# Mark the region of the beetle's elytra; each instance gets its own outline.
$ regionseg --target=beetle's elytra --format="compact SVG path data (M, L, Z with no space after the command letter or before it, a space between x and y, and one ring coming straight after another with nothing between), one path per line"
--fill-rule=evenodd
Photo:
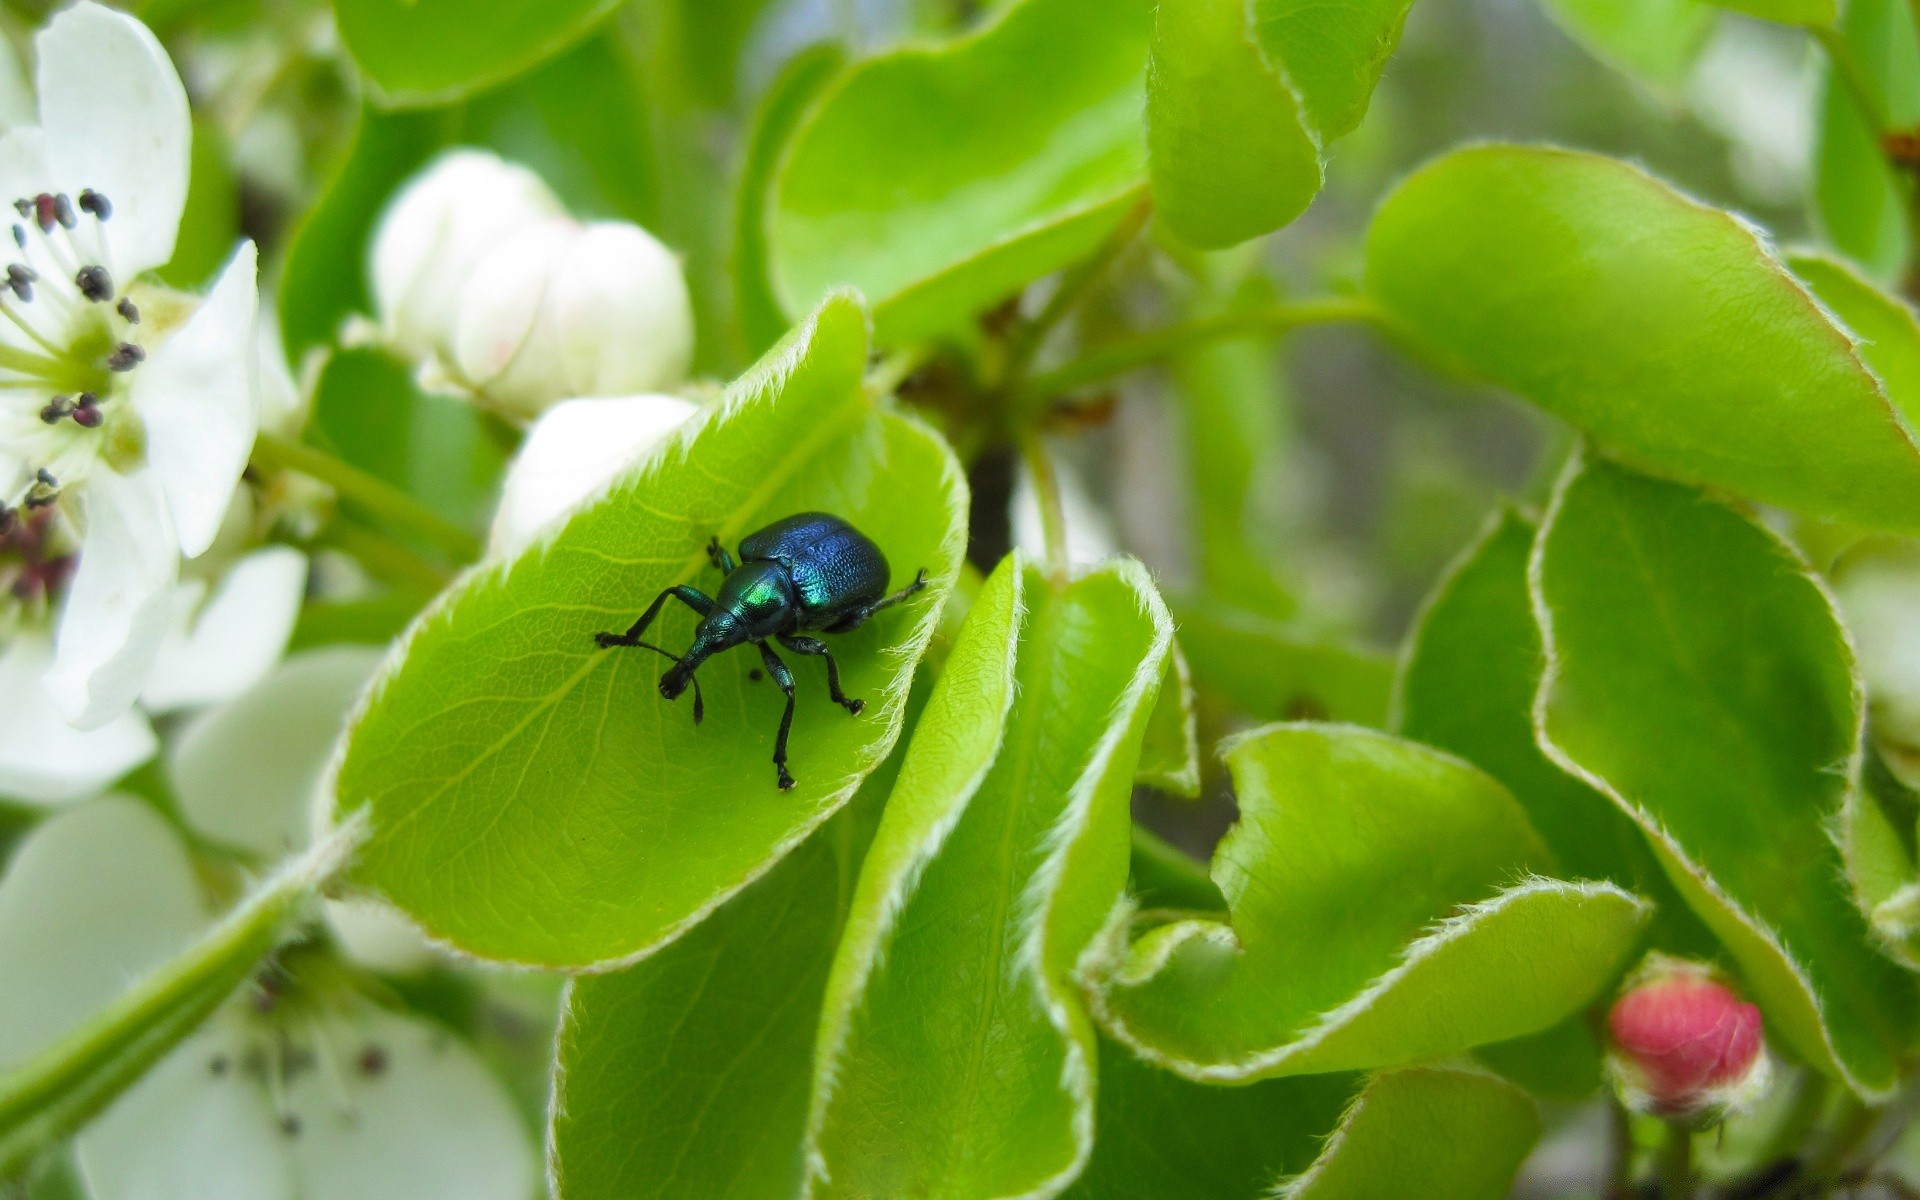
M825 659L830 697L855 715L865 704L842 693L837 664L825 642L803 632L843 633L859 627L879 611L906 600L927 585L923 568L908 585L889 596L890 567L880 548L851 524L829 513L809 512L787 517L746 536L739 545L739 563L714 537L707 547L711 563L725 575L716 598L684 584L664 590L625 633L601 632L594 636L600 648L631 646L653 650L676 661L659 680L660 695L672 701L693 684L695 722L702 720L704 706L695 674L702 663L717 652L748 643L757 646L766 669L786 697L773 755L779 788L790 789L795 783L786 766L788 740L795 708L794 680L788 667L767 643L770 638L794 653ZM678 598L701 616L688 652L680 656L640 639L669 598Z

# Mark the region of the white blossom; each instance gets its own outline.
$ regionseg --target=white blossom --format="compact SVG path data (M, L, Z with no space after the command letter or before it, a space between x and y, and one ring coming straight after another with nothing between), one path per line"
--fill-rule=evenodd
M182 558L196 558L212 545L257 432L255 250L241 244L203 299L168 291L146 277L170 258L187 191L191 128L185 93L158 40L134 18L84 0L56 15L37 39L38 126L17 126L0 138L0 195L14 203L13 254L0 289L0 396L0 578L38 573L38 585L10 589L0 624L19 629L54 623L54 654L45 691L77 729L98 729L120 718L144 689L177 614L173 591ZM0 700L17 717L17 698Z
M691 304L681 265L672 252L645 230L627 221L576 222L530 172L480 151L464 150L440 158L404 189L385 213L375 236L371 269L380 322L388 343L420 364L428 377L449 382L510 417L531 418L567 397L635 394L671 388L683 382L691 362L694 334Z
M680 426L698 407L675 396L655 395L571 399L552 407L532 425L507 471L489 536L489 553L509 556L526 547L540 533L600 491Z

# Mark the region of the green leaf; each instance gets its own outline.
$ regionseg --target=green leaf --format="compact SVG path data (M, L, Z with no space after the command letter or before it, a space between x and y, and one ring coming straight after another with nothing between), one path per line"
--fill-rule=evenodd
M1377 299L1409 333L1483 377L1518 393L1583 430L1606 452L1645 470L1735 491L1808 513L1897 530L1920 530L1920 450L1846 335L1779 262L1749 224L1691 200L1627 163L1575 151L1493 145L1453 153L1415 173L1382 204L1369 235L1368 282Z
M445 103L526 71L579 39L613 7L616 0L541 0L537 3L496 3L476 5L459 0L333 0L341 38L388 107L413 107Z
M791 323L773 282L769 247L775 176L782 156L802 120L845 62L845 51L835 43L827 43L808 49L790 59L759 102L749 134L735 194L733 272L737 318L747 351L758 356L776 341Z
M1181 909L1225 914L1227 907L1225 898L1206 872L1205 865L1137 823L1132 829L1129 889L1140 905L1148 909Z
M567 1200L715 1200L797 1195L802 1181L802 1146L820 1006L860 862L902 756L897 752L863 784L860 794L796 850L685 936L644 961L619 972L578 978L568 988L557 1045L549 1147L554 1194Z
M1839 16L1836 0L1713 0L1719 7L1783 24L1807 26L1821 26L1833 24Z
M1543 0L1543 7L1558 25L1599 57L1642 80L1664 95L1676 97L1683 87L1714 23L1715 8L1702 0Z
M1560 485L1535 552L1532 580L1549 658L1536 716L1543 743L1555 760L1607 793L1643 827L1676 887L1737 961L1773 1035L1810 1063L1865 1095L1881 1095L1895 1083L1897 1062L1919 1014L1912 982L1870 947L1867 924L1846 894L1843 862L1826 829L1857 780L1862 721L1851 653L1828 596L1795 553L1757 522L1696 492L1595 459L1573 463Z
M897 738L907 689L961 555L966 498L958 467L943 443L919 425L879 408L861 384L867 357L866 317L856 302L837 295L701 415L542 544L471 573L418 622L350 733L335 792L340 811L369 810L373 833L356 867L360 880L405 908L427 931L479 957L550 966L604 966L640 958L676 937L767 869L842 806ZM592 635L626 626L665 586L713 581L703 546L713 535L730 544L775 519L808 509L835 512L863 530L889 554L898 586L926 568L930 590L833 642L847 693L868 703L857 719L827 701L819 667L803 661L790 757L797 788L778 791L769 759L782 699L748 651L717 656L702 671L710 718L703 727L657 694L660 660L637 650L599 651ZM692 622L677 604L649 635L668 647L685 645Z
M1325 1075L1265 1081L1234 1089L1197 1084L1143 1062L1119 1045L1102 1037L1099 1060L1100 1082L1093 1157L1078 1181L1063 1194L1066 1200L1267 1200L1277 1179L1305 1170L1355 1093L1357 1081L1352 1075Z
M341 459L413 495L449 521L466 529L478 528L492 511L506 455L474 407L459 398L425 392L416 386L407 368L377 349L359 348L340 351L329 358L316 385L309 436Z
M1156 214L1182 239L1203 249L1229 246L1284 226L1305 210L1324 181L1320 139L1284 69L1269 58L1256 39L1247 0L1188 0L1159 6L1153 34L1147 105L1148 151Z
M1879 148L1879 137L1836 72L1828 71L1822 87L1813 189L1818 219L1827 240L1885 284L1896 280L1910 253L1910 234L1903 189ZM1889 120L1897 127L1908 127L1920 120L1920 48L1908 0L1848 0L1840 25L1846 42L1885 102Z
M1274 725L1230 741L1224 752L1238 791L1241 819L1216 850L1212 873L1230 905L1230 920L1186 919L1158 926L1125 946L1121 928L1089 971L1090 994L1103 1027L1150 1060L1198 1081L1231 1082L1281 1075L1393 1066L1537 1032L1577 1010L1608 980L1638 940L1646 906L1615 886L1521 878L1550 859L1519 806L1497 782L1467 764L1424 747L1356 726Z
M1190 599L1177 602L1180 645L1199 687L1217 692L1243 713L1258 720L1317 718L1384 727L1395 669L1392 660L1384 654L1331 641L1297 635L1278 622L1207 601Z
M1146 167L1141 125L1151 0L1025 0L983 30L933 49L907 48L869 59L845 73L801 124L777 180L772 223L772 266L787 311L802 311L838 284L858 286L873 303L879 341L893 344L951 330L1024 285L1091 252L1138 201Z
M1577 1103L1591 1096L1602 1085L1603 1053L1588 1013L1578 1013L1539 1033L1475 1048L1470 1058L1539 1098L1565 1103Z
M1605 796L1548 760L1534 740L1532 709L1545 661L1541 637L1532 612L1527 575L1535 528L1519 514L1504 509L1440 582L1418 619L1396 685L1394 730L1405 736L1459 755L1501 780L1519 801L1566 873L1573 878L1610 880L1656 902L1654 941L1674 953L1712 954L1713 938L1693 920L1665 877L1638 827Z
M1840 260L1825 255L1802 253L1790 255L1788 264L1813 293L1857 337L1856 350L1881 381L1890 400L1912 427L1920 423L1920 324L1909 304L1883 293Z
M1167 793L1191 799L1200 795L1201 771L1194 693L1188 665L1177 644L1172 648L1143 739L1137 780Z
M919 724L862 873L823 1008L809 1137L810 1196L986 1197L1051 1193L1078 1175L1090 1153L1097 1052L1094 1035L1071 979L1076 962L1122 896L1128 868L1128 801L1142 737L1171 645L1171 621L1138 563L1114 562L1056 591L1017 554L1005 560L978 597Z
M1399 1071L1372 1079L1310 1169L1274 1193L1276 1200L1363 1200L1386 1196L1420 1196L1428 1200L1496 1200L1507 1195L1515 1173L1540 1134L1540 1118L1526 1094L1486 1073L1436 1065Z
M369 106L363 109L352 144L337 172L291 236L279 289L279 307L283 342L290 360L297 365L308 348L332 342L342 320L351 314L373 311L366 264L371 234L388 195L444 145L451 124L446 113L385 114Z

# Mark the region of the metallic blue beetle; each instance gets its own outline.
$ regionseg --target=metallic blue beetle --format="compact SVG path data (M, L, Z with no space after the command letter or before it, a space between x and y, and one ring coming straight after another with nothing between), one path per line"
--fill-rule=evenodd
M788 739L795 707L793 678L787 665L766 643L769 637L794 653L825 658L830 697L853 715L862 711L865 702L844 696L837 665L825 642L799 634L810 629L839 634L859 627L876 613L908 598L927 585L924 568L903 590L887 595L891 567L877 545L847 522L830 514L809 511L782 519L742 539L738 565L715 537L706 548L712 564L725 575L716 598L684 584L664 590L625 633L600 632L594 636L599 647L631 646L653 650L676 661L659 680L660 695L672 701L694 684L694 721L699 724L705 709L694 672L714 653L750 642L758 648L766 669L786 696L773 755L781 790L795 786L786 766ZM683 657L640 639L670 597L680 599L702 617Z

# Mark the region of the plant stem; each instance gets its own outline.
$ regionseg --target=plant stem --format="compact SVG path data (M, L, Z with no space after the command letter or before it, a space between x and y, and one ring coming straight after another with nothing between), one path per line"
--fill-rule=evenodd
M1014 338L1010 384L1016 390L1034 355L1048 334L1104 275L1113 262L1130 246L1145 226L1151 214L1151 200L1143 195L1093 254L1070 267L1062 273L1059 284L1040 313L1020 326Z
M1617 1098L1609 1097L1607 1105L1608 1129L1608 1183L1604 1194L1605 1200L1627 1200L1633 1194L1632 1181L1634 1150L1631 1115Z
M1668 1121L1666 1125L1666 1136L1659 1153L1658 1168L1662 1200L1691 1200L1694 1195L1693 1158L1693 1131L1678 1121Z
M1016 397L1017 406L1037 405L1052 397L1174 356L1181 352L1206 343L1252 333L1280 333L1308 325L1347 322L1377 321L1379 314L1372 304L1361 298L1330 297L1324 299L1229 310L1179 322L1133 336L1121 342L1092 351L1024 382Z
M265 467L293 470L331 486L339 495L396 528L412 532L463 563L479 558L481 547L474 535L445 519L406 492L346 462L298 442L263 432L256 440L252 458Z
M1805 1177L1817 1186L1835 1178L1847 1162L1870 1136L1877 1125L1881 1114L1879 1110L1869 1107L1850 1093L1842 1093L1839 1110L1818 1153L1810 1158Z
M1049 454L1037 433L1029 428L1019 433L1019 443L1022 455L1031 477L1042 521L1048 575L1056 588L1064 588L1069 578L1069 567L1064 510L1058 477Z

